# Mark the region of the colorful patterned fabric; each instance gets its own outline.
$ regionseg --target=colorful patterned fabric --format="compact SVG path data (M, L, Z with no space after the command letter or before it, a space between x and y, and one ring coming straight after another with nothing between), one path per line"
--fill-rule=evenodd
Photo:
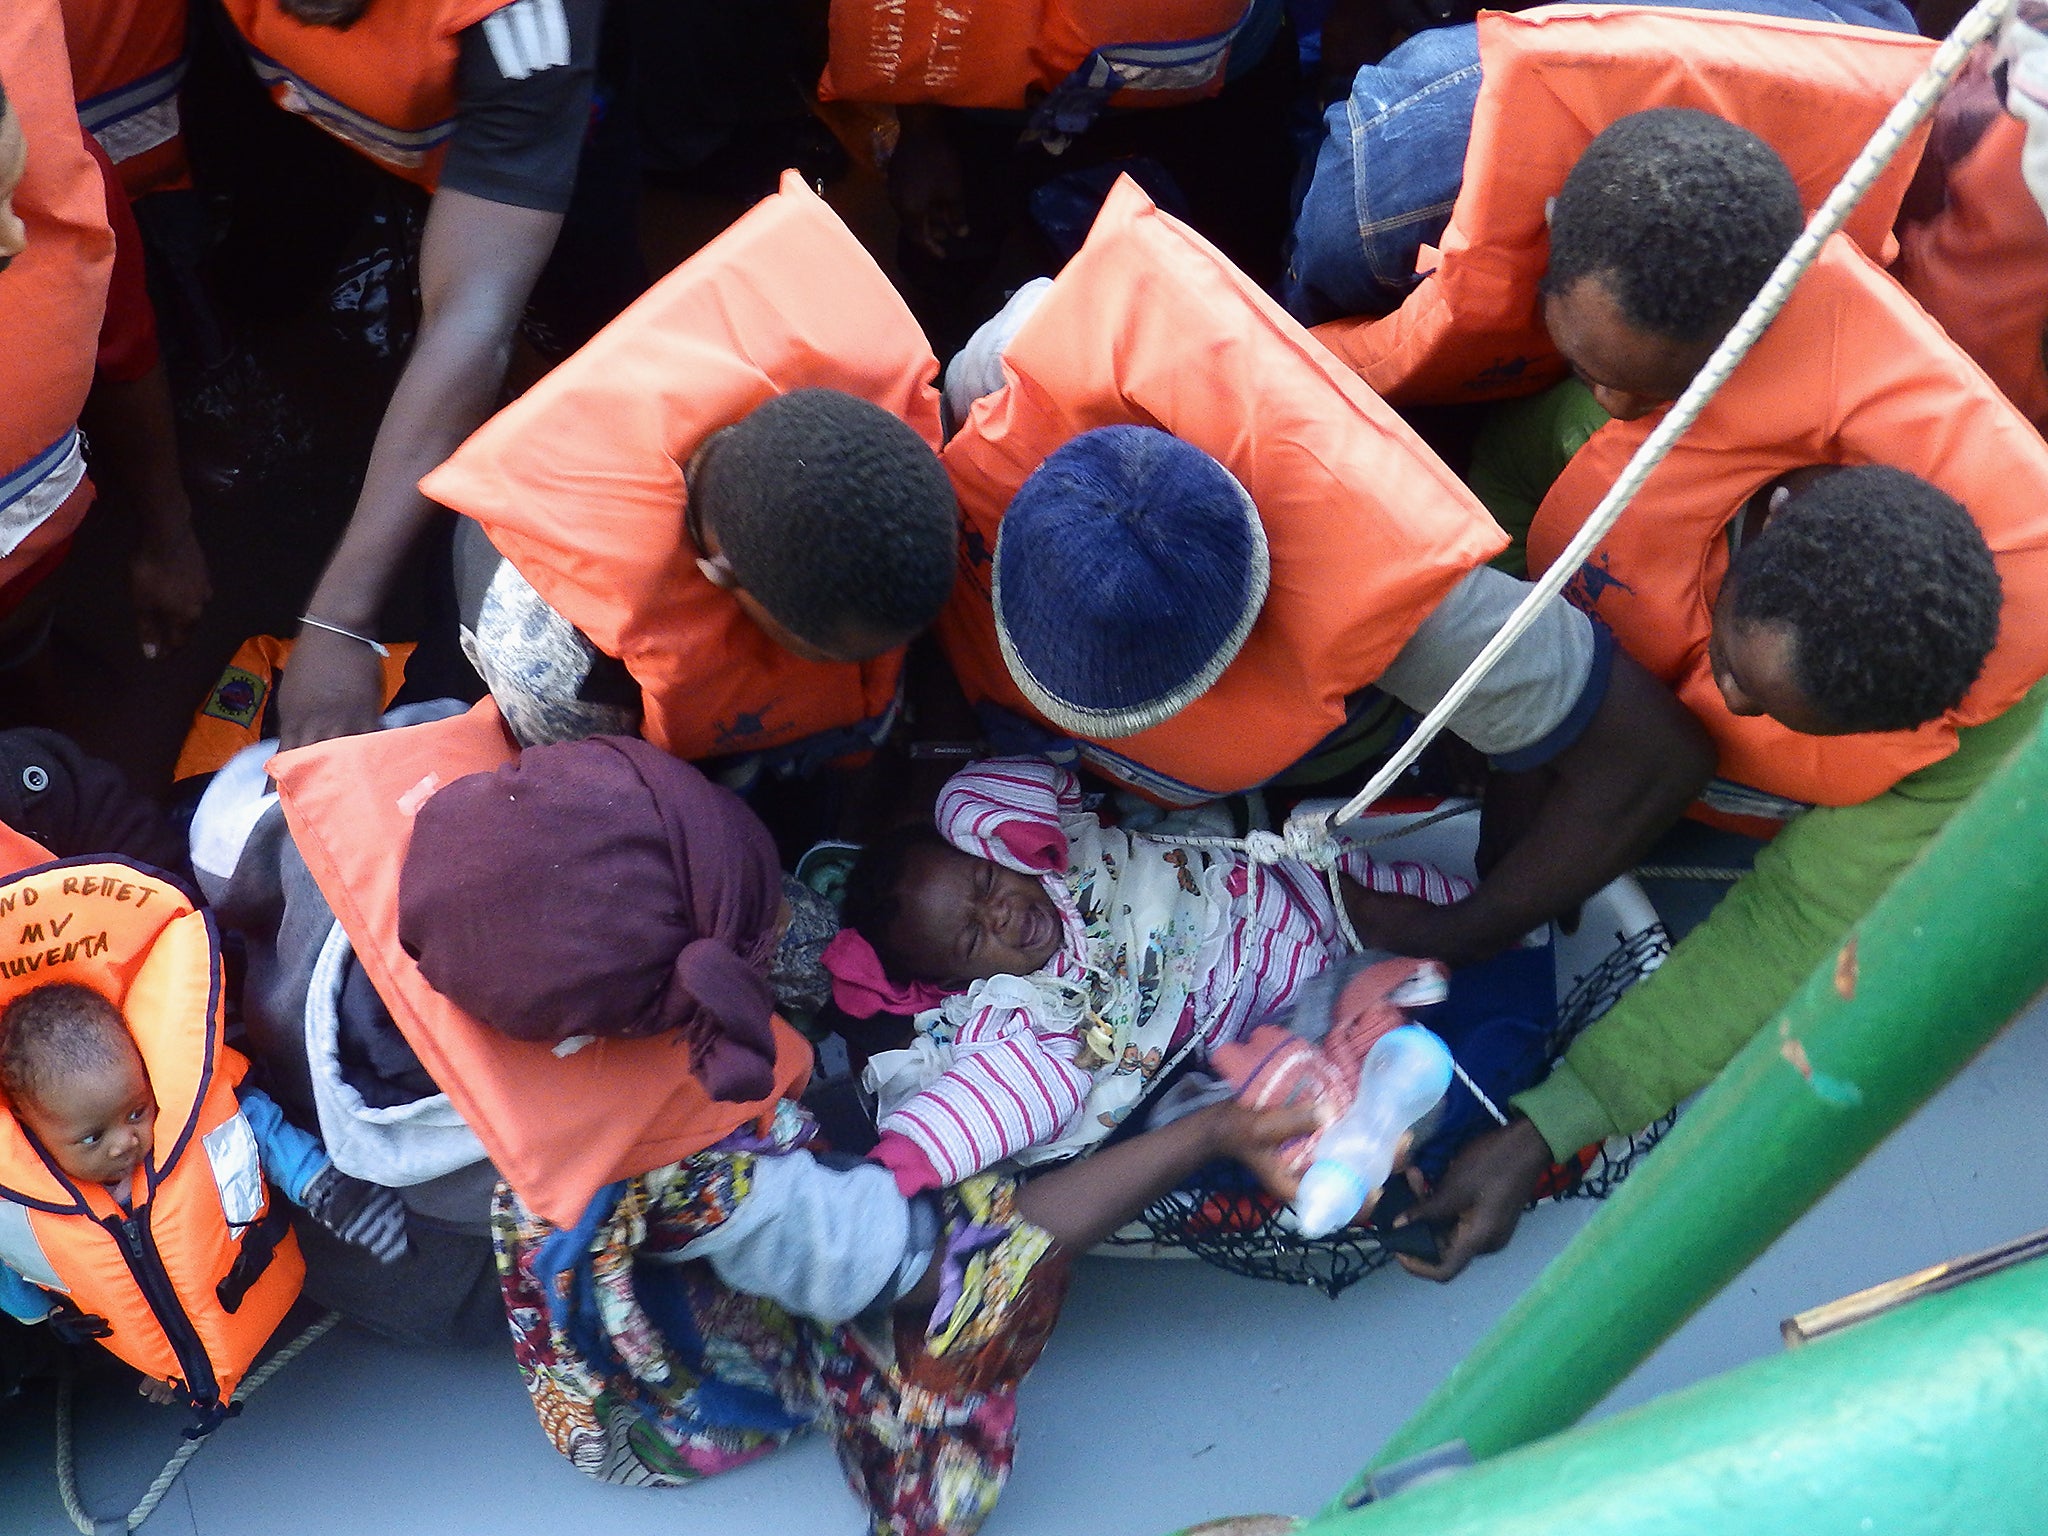
M941 1295L924 1326L902 1314L835 1327L790 1314L775 1303L725 1287L706 1262L678 1260L679 1250L720 1226L750 1195L757 1160L794 1149L811 1135L808 1119L787 1105L769 1141L740 1136L685 1161L606 1188L574 1228L557 1229L527 1210L501 1183L493 1207L494 1243L519 1366L545 1432L574 1466L603 1482L677 1487L760 1457L814 1423L832 1434L850 1482L869 1510L872 1536L964 1536L980 1527L1007 1478L1015 1449L1015 1391L1043 1348L1065 1291L1065 1265L1053 1259L1051 1238L1019 1215L1012 1181L986 1176L942 1193Z
M1211 850L1105 826L1083 804L1079 782L1070 771L1039 759L1003 758L970 765L949 779L934 810L939 833L964 852L1039 878L1063 918L1063 945L1033 977L979 980L918 1025L946 1049L939 1070L900 1079L897 1094L882 1094L879 1129L913 1144L942 1182L953 1182L1007 1158L1029 1163L1074 1155L1106 1137L1141 1100L1151 1080L1193 1034L1204 1052L1290 1010L1303 984L1349 951L1323 875L1298 861L1262 866L1243 853ZM1447 904L1471 894L1471 882L1419 863L1382 861L1355 847L1342 854L1341 871L1365 888Z

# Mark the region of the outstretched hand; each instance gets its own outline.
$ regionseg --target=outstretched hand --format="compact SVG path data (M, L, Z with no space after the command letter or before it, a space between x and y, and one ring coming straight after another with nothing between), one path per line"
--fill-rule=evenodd
M1234 1098L1216 1106L1218 1152L1239 1162L1255 1175L1265 1189L1279 1199L1291 1203L1297 1191L1301 1174L1289 1166L1283 1147L1319 1129L1326 1119L1322 1107L1309 1102L1255 1109Z
M1444 1282L1454 1278L1477 1256L1498 1251L1508 1243L1540 1181L1553 1162L1552 1152L1533 1123L1518 1116L1507 1125L1474 1140L1457 1155L1439 1182L1396 1222L1397 1227L1419 1222L1444 1230L1436 1263L1398 1254L1398 1262L1412 1274Z
M188 517L152 536L147 534L136 548L129 565L129 579L140 647L145 658L152 660L182 646L213 594L205 557Z
M404 1256L409 1248L406 1207L395 1191L342 1173L330 1163L316 1174L303 1193L302 1204L314 1221L341 1241L366 1250L382 1264L391 1264Z
M379 727L385 680L378 656L360 641L308 626L301 629L279 685L277 698L283 748L287 750L342 736L367 733Z
M1406 957L1436 959L1452 965L1470 963L1488 958L1491 951L1475 947L1466 933L1464 902L1438 905L1416 897L1368 890L1346 881L1343 888L1346 911L1363 945Z

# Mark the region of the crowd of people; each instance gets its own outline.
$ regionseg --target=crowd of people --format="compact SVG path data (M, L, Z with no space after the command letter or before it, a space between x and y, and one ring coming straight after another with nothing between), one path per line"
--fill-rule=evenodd
M1244 839L1296 801L1355 790L1440 702L1570 542L1928 59L1946 15L1893 0L1718 0L1483 13L1381 0L1202 0L1122 7L924 0L7 0L0 25L0 680L45 664L74 536L88 516L126 520L134 639L152 663L187 646L215 593L180 392L237 321L219 223L320 203L287 135L250 169L265 123L302 119L390 178L419 312L338 536L289 636L251 636L195 711L176 783L132 783L22 708L0 746L0 1312L42 1334L100 1344L209 1429L301 1295L405 1342L506 1337L550 1441L593 1478L683 1485L825 1429L878 1534L971 1533L993 1509L1017 1446L1016 1392L1057 1319L1069 1263L1194 1174L1226 1160L1284 1204L1378 1031L1484 984L1691 816L1756 840L1754 866L1656 971L1556 1055L1544 1027L1445 1029L1463 1101L1413 1128L1401 1172L1357 1211L1414 1274L1445 1281L1506 1241L1552 1166L1669 1113L1758 1032L2041 716L2048 659L2048 226L2048 44L2024 6L1882 176L1589 560L1464 698L1404 789L1479 798L1477 872ZM644 178L713 190L744 210L664 275L643 269ZM1305 1022L1310 986L1351 962L1377 953L1326 1039ZM842 219L862 186L887 192L881 216Z

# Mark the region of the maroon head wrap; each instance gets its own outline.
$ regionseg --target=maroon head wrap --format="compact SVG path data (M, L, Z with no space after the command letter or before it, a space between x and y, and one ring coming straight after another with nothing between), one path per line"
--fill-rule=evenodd
M432 796L417 814L400 884L399 941L434 988L477 1019L516 1039L554 1043L577 1035L636 1036L679 1030L692 1049L693 1069L713 1097L738 1103L762 1097L772 1088L771 994L765 977L775 949L783 891L772 836L744 802L688 765L636 738L598 737L528 749L512 763L458 780Z

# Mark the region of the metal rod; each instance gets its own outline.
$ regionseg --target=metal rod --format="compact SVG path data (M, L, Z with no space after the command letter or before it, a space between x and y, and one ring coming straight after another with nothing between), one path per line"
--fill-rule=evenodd
M2016 751L1853 930L1837 955L1821 965L1777 1018L1736 1057L1664 1142L1375 1459L1377 1468L1461 1438L1481 1460L1566 1428L1592 1407L1990 1041L2048 978L2048 726ZM1359 1501L1363 1477L1335 1508Z
M1407 1489L1377 1504L1327 1514L1298 1528L1297 1536L1752 1536L1759 1532L1797 1532L1801 1536L1948 1536L1958 1530L2016 1536L2041 1530L2048 1492L2048 1263L2036 1261L1971 1282L1797 1351L1772 1355L1631 1411Z

